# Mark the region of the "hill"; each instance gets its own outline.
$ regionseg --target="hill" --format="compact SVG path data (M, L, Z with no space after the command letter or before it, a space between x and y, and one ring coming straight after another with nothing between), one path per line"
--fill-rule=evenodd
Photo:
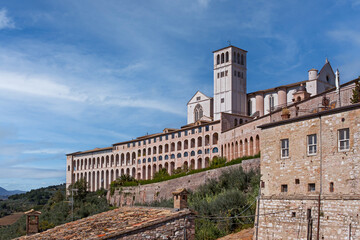
M1 187L0 188L0 199L7 199L9 196L17 194L25 193L25 191L16 190L10 191L7 190Z

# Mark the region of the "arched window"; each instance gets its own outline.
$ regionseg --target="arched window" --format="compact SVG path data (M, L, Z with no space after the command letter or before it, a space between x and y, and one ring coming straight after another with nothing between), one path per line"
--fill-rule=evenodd
M144 158L142 162L145 163L146 163L146 159Z
M214 148L213 148L212 152L214 153L218 153L218 148L216 147Z
M156 162L156 157L153 157L153 162Z
M225 55L226 62L229 62L229 52L226 52L226 57Z
M273 111L274 109L274 99L273 95L270 95L269 98L269 105L270 111Z
M188 152L184 152L184 157L188 157Z
M221 63L224 63L224 53L222 53L221 56Z
M171 159L175 159L175 154L171 154Z
M167 155L165 155L165 160L168 160L169 158L169 156Z
M177 158L181 158L181 153L178 153L177 156Z
M238 52L237 57L237 61L240 65L241 62L240 61L240 54Z
M162 156L159 156L159 161L163 160L162 159Z
M241 56L241 65L244 65L244 57L242 53Z
M238 120L236 118L234 121L234 126L236 127L238 124Z
M202 154L202 150L198 150L198 152L197 152L199 155Z
M203 117L203 110L201 105L199 104L197 104L194 110L194 112L195 122L199 120Z
M220 64L220 55L218 53L217 58L217 64Z
M236 63L236 52L234 52L233 62Z
M191 151L191 156L195 156L195 151Z

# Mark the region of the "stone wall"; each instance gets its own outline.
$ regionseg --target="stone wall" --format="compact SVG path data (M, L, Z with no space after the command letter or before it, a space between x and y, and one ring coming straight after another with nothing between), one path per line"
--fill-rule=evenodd
M360 239L360 220L359 216L360 210L360 160L359 156L360 148L360 103L340 108L281 123L275 123L263 127L261 134L262 155L261 160L261 191L259 229L259 239L307 239L308 230L312 228L312 239L316 239L318 232L318 216L320 216L319 239ZM349 149L339 149L339 129L349 129ZM317 135L316 150L313 154L308 153L308 135ZM281 157L281 139L288 139L289 156ZM311 217L308 216L308 211L311 211ZM312 221L312 225L308 221Z
M181 240L186 239L191 240L195 239L195 225L194 216L190 214L187 215L163 221L155 222L148 226L128 232L122 234L109 239L137 240L140 239L162 239Z
M262 199L260 203L260 222L258 239L307 239L307 234L311 233L312 239L317 239L318 219L318 214L319 210L318 199L302 197L297 199ZM356 199L351 199L343 197L336 199L321 199L320 212L320 226L319 239L333 239L335 240L360 239L359 217L360 207L360 198ZM309 210L311 210L311 217L307 215Z
M240 164L230 166L206 171L170 180L162 182L144 185L133 187L125 187L120 190L122 191L116 190L113 196L110 196L110 191L107 196L109 203L116 206L131 205L135 203L149 203L154 201L158 201L162 199L168 199L172 198L172 192L180 188L185 188L188 190L196 190L199 186L203 184L209 179L218 178L224 170L235 168L240 166ZM245 172L251 169L259 169L260 158L255 158L257 159L244 160L241 164Z

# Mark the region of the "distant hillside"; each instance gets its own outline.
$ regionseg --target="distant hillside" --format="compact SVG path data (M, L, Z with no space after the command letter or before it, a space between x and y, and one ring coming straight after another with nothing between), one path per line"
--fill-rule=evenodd
M1 187L0 188L0 199L7 199L7 197L13 195L18 194L25 193L25 191L16 190L12 191L9 191Z

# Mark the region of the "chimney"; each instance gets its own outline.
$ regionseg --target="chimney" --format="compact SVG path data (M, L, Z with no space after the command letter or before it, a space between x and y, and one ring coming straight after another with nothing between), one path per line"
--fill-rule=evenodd
M39 232L39 215L41 215L41 212L37 211L34 210L34 209L30 209L32 210L25 212L26 218L26 231L27 235L29 235L34 234Z
M174 197L174 208L178 210L180 210L188 207L187 199L188 191L184 188L180 188L182 189L178 189L172 193Z

